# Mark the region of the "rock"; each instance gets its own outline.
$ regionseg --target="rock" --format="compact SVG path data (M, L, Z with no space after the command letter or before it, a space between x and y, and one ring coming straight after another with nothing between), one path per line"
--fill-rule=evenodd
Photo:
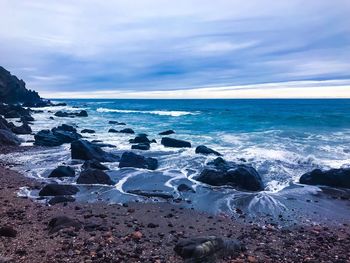
M203 154L207 155L212 154L219 156L220 156L222 155L218 152L214 150L203 145L201 145L197 147L196 146L195 153L199 154Z
M21 121L24 123L27 122L31 122L36 120L31 116L27 115L26 115L21 117Z
M4 145L17 146L21 144L21 140L14 134L10 131L2 129L0 129L0 145Z
M126 125L126 124L121 122L115 121L109 121L109 124L124 125Z
M60 196L75 195L79 190L76 186L70 185L52 184L48 184L42 188L39 193L39 196Z
M177 188L178 191L181 192L190 192L195 193L194 189L191 187L185 184L180 184Z
M49 119L54 120L54 117L50 116Z
M261 177L255 169L249 165L229 163L220 157L209 163L207 167L203 170L200 175L195 178L197 180L204 183L214 186L222 186L226 185L249 191L262 191L264 188L263 183Z
M53 170L48 177L50 178L55 177L59 178L64 177L74 177L75 175L75 170L72 168L68 166L59 166Z
M52 234L57 232L62 229L67 228L73 227L76 231L80 230L80 229L82 226L82 224L78 221L65 216L59 216L51 219L48 224L49 234Z
M0 129L10 130L14 127L15 127L12 122L11 125L6 119L0 116Z
M15 134L30 134L32 133L32 129L31 128L27 123L23 123L23 125L17 127L13 127L12 130Z
M95 169L88 169L81 172L77 180L77 183L80 184L100 184L113 185L115 184L106 173L101 170Z
M140 231L136 231L132 233L131 236L134 240L140 240L142 237L143 236L141 232Z
M63 144L62 141L49 130L41 130L36 134L34 135L35 143L33 144L40 146L50 146L48 147L58 146Z
M153 190L155 191L151 191L133 190L128 190L127 193L143 196L150 198L155 198L153 197L167 199L172 199L174 198L173 195L159 191Z
M92 134L96 132L95 131L91 129L84 129L80 132L83 133L88 133Z
M75 115L78 117L88 117L88 115L87 111L83 110L81 111L77 114Z
M165 146L165 147L169 147L182 148L186 147L190 148L191 147L191 143L186 141L174 139L175 138L163 137L161 141L161 144Z
M69 112L57 111L54 115L57 117L88 117L88 113L84 110L83 110L78 113L74 112Z
M135 139L130 139L129 142L132 143L148 143L148 145L151 141L148 139L146 134L139 134L139 135L134 138Z
M132 144L131 149L144 150L149 150L150 148L150 144L148 143L138 143L140 144L133 145Z
M71 153L72 159L92 160L96 160L102 162L114 162L119 160L119 157L118 157L111 153L108 153L104 151L98 146L91 143L85 140L78 140L71 143Z
M13 228L9 226L2 226L4 227L0 227L0 236L7 237L16 237L17 235L17 231Z
M119 131L119 133L121 133L134 134L135 132L130 128L126 128Z
M110 169L106 166L100 163L99 161L95 160L87 160L87 162L86 160L82 166L83 171L84 170L91 169L108 170Z
M63 124L57 127L52 129L53 133L55 131L61 130L62 131L74 132L75 134L77 131L73 126L65 124Z
M238 240L223 240L222 238L214 236L210 236L206 237L201 237L191 238L179 241L176 245L174 251L185 260L189 262L214 262L216 258L227 256L237 255L245 249L243 247Z
M70 143L76 140L78 140L83 137L79 134L75 132L66 131L62 130L54 130L53 133L54 137L55 135L57 139L58 138L61 143L62 144L66 143Z
M103 148L104 147L112 148L116 148L116 146L111 144L101 143L92 143L95 145Z
M160 131L159 135L170 135L176 133L172 130L169 130L161 132Z
M107 131L110 133L118 133L118 131L112 128Z
M51 198L48 203L51 205L54 205L59 203L63 203L74 202L75 200L75 198L71 196L56 196L52 198Z
M153 158L147 158L143 156L130 152L124 152L122 155L119 165L119 168L128 167L140 168L152 170L156 170L158 167L158 163L157 159Z
M78 140L83 137L81 135L77 133L75 128L69 125L64 124L62 125L54 128L50 131L48 130L44 130L40 131L34 136L35 140L35 145L44 146L57 146L61 145L65 143L70 143L76 140Z
M68 117L71 115L69 113L60 111L57 111L54 115L54 116L59 117Z
M21 117L20 113L16 112L18 111L13 110L11 111L9 111L6 113L4 115L5 118L19 118Z
M332 169L324 171L320 170L321 169L316 169L310 172L306 173L301 176L300 181L301 184L316 185L323 185L332 187L349 188L350 188L350 168L341 168L339 169Z

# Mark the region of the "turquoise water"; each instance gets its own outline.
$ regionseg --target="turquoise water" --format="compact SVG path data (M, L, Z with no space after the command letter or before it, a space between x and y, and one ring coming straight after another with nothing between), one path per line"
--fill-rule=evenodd
M134 129L136 133L147 133L150 139L156 139L158 143L151 145L150 151L134 151L140 154L159 159L159 169L154 172L137 169L118 169L118 163L107 163L111 170L109 174L117 183L112 189L104 186L98 186L93 192L90 188L80 196L85 200L95 200L96 196L90 193L98 192L98 198L111 202L122 202L135 200L142 197L127 194L126 191L136 189L165 191L190 201L191 207L216 213L221 212L233 214L235 206L248 211L252 215L263 213L278 215L301 206L289 200L299 200L301 196L314 196L320 189L312 186L300 186L297 182L302 174L316 168L327 169L331 168L348 167L350 162L350 100L64 100L68 105L64 107L41 108L45 112L34 114L35 122L32 128L34 132L64 123L78 126L78 131L87 128L96 130L96 134L84 134L88 140L102 140L106 143L114 144L117 148L105 148L119 155L126 151L130 151L130 145L128 141L134 135L108 133L109 128L119 129L127 127ZM194 149L201 143L222 153L224 158L238 163L243 159L256 168L261 175L265 185L265 191L258 193L248 193L229 188L211 188L196 181L195 176L200 173L206 163L216 157L195 154ZM22 167L29 175L42 180L47 180L48 173L60 163L68 163L79 169L81 164L70 161L69 144L33 153L14 157L21 161ZM166 148L161 145L158 133L172 128L176 133L170 137L191 141L192 145L191 149L178 149ZM88 112L89 118L62 118L48 119L56 111L78 111L84 109ZM181 183L186 183L196 189L196 194L179 194L175 188ZM109 120L124 122L127 126L108 125ZM328 206L314 207L318 212Z

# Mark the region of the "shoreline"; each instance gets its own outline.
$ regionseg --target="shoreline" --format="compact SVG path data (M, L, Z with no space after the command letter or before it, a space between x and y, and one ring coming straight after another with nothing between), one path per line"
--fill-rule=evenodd
M1 227L8 226L16 231L15 237L0 237L0 262L158 262L184 262L174 251L175 245L182 239L216 235L223 238L237 239L247 248L237 256L216 261L219 262L350 262L350 230L349 225L338 226L330 225L299 226L284 228L275 228L272 224L263 227L220 216L214 216L167 203L130 203L125 206L98 202L94 203L81 203L77 202L57 204L53 206L49 206L31 199L19 197L17 193L20 187L39 188L43 185L8 168L8 164L0 162L0 179ZM64 215L80 223L79 230L72 227L64 228L53 234L49 234L48 222L55 217ZM1 152L25 151L27 147L1 147Z

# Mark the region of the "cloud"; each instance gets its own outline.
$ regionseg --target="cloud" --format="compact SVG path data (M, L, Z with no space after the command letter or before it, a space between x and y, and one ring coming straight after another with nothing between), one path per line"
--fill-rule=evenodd
M2 65L27 82L28 86L46 94L61 92L96 92L100 91L121 92L132 90L142 92L183 90L211 86L237 86L241 85L309 80L342 79L350 78L349 62L350 58L350 15L350 2L346 0L329 1L325 0L312 1L234 0L180 0L176 1L148 0L133 1L121 0L110 1L84 0L71 1L65 0L49 3L43 0L22 1L18 0L0 0L0 22L3 26L0 32L0 58Z

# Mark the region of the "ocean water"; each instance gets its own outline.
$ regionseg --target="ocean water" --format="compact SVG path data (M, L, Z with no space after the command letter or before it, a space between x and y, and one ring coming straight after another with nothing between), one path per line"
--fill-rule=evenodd
M157 158L159 162L159 169L155 171L128 168L118 169L118 163L107 163L111 169L108 173L117 183L114 187L98 186L84 186L78 198L90 201L101 199L109 202L148 201L141 197L129 194L125 191L137 189L165 191L183 199L186 205L195 209L235 216L237 207L256 219L263 213L278 218L282 214L295 219L296 210L308 211L305 200L318 196L321 190L314 186L302 186L297 183L302 174L316 168L324 169L346 167L350 165L350 100L294 100L290 99L276 100L92 100L64 100L69 106L61 107L40 108L45 112L32 115L36 120L32 128L34 132L44 129L50 129L62 123L77 125L78 131L87 128L96 130L96 134L84 134L88 140L102 140L117 147L104 149L119 154L131 148L128 141L134 135L107 133L110 128L121 129L127 127L134 129L136 133L147 133L150 139L156 139L158 143L151 145L150 151L134 151L143 155ZM195 147L202 144L221 152L226 160L237 162L244 160L256 168L261 175L265 185L265 191L258 193L248 193L225 187L209 187L198 182L194 179L208 162L216 157L195 154ZM58 163L69 163L79 170L81 163L70 161L69 144L44 150L36 150L30 153L6 156L19 163L18 169L39 180L46 180L50 170L56 167ZM172 128L176 133L170 137L191 141L192 145L191 149L180 149L166 148L161 145L158 133ZM49 119L57 110L70 111L79 111L83 109L87 110L89 118L61 118ZM318 201L313 203L314 210L328 212L339 210L339 215L348 214L346 205L321 205ZM178 193L176 187L181 183L191 184L197 193ZM124 122L127 126L108 125L109 120ZM33 136L23 136L27 141ZM68 182L75 183L71 178ZM303 199L299 202L291 201Z

